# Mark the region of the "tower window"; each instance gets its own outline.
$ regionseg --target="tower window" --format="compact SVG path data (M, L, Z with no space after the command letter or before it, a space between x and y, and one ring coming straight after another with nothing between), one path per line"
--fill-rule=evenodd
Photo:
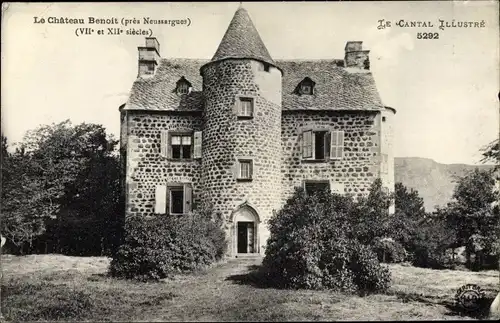
M238 180L251 180L253 175L253 162L250 158L249 160L245 159L242 159L238 161Z
M253 118L254 112L254 99L252 98L245 98L241 97L240 99L239 97L238 108L238 118L246 119L251 118Z

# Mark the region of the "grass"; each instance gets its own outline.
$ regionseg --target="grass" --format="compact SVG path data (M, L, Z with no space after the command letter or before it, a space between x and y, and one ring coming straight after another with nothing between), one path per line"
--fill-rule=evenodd
M3 319L18 321L46 320L87 321L247 321L320 320L399 320L472 319L453 310L452 304L456 290L465 283L477 283L491 300L498 291L498 271L475 272L425 269L399 265L390 265L393 278L393 284L388 293L363 297L344 295L327 291L285 290L257 287L244 278L252 277L248 269L258 264L258 260L231 260L217 265L203 273L189 276L179 276L165 282L143 283L111 278L106 275L109 259L100 257L69 257L58 255L35 255L22 257L3 255L1 259L3 271L1 298Z

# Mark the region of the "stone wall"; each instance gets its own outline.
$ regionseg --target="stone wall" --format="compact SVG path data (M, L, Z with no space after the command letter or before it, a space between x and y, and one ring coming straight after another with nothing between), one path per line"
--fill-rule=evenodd
M206 197L224 216L228 222L227 229L230 236L234 235L233 211L246 202L256 210L261 223L258 228L260 239L260 247L258 251L262 252L268 236L266 221L280 205L281 186L281 71L271 66L269 72L263 70L260 62L249 60L234 60L230 59L205 65L202 69L205 103L202 160L202 178ZM243 120L238 119L235 105L240 95L254 98L254 119ZM253 159L253 179L249 181L237 181L238 158ZM234 242L228 247L231 253L235 252Z
M377 120L380 113L374 112L304 111L289 111L283 112L282 123L282 143L283 157L282 172L283 194L282 198L283 202L293 194L295 187L302 186L304 180L322 180L329 179L332 185L343 189L345 193L350 193L356 196L361 196L367 194L371 183L379 176L380 164L379 160L380 150L380 144L379 135L380 127ZM306 161L302 159L302 131L312 128L330 130L345 130L344 149L344 158L340 160L333 160L321 162L315 161Z
M171 182L192 183L193 187L193 203L199 200L202 189L200 185L200 160L180 161L174 161L160 155L161 130L184 130L197 131L202 129L202 119L200 113L165 112L150 112L146 111L136 112L128 111L127 115L128 131L126 183L127 196L126 211L126 216L138 215L145 216L153 215L155 204L155 186Z

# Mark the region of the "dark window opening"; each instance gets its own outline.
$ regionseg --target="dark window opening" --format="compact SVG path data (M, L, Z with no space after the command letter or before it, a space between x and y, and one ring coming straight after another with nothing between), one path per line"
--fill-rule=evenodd
M184 207L184 191L182 187L176 187L170 189L170 213L173 214L181 214L185 211L183 209Z
M382 117L382 121L385 122L386 121L386 117L384 117L386 116Z
M171 141L172 154L172 158L177 159L189 159L191 158L192 146L192 140L191 135L173 135Z
M149 71L153 71L155 70L155 66L154 63L151 63L147 64L147 70Z
M327 133L326 131L322 131L320 132L316 132L314 133L315 139L315 159L325 159L326 152L325 146L326 148L325 142L325 138Z
M305 182L305 186L304 184L305 190L307 195L314 195L322 191L327 191L327 193L330 189L330 183L326 181L322 182L318 182L312 181L310 182Z
M266 63L263 63L264 70L265 72L269 72L270 70L270 64Z
M312 94L312 86L309 84L302 84L301 87L301 94L310 94L308 95Z

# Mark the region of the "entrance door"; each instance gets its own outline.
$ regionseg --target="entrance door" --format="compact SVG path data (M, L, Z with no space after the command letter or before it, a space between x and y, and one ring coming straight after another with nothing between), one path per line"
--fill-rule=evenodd
M255 239L254 230L254 222L238 222L237 228L237 253L254 253L254 243Z

